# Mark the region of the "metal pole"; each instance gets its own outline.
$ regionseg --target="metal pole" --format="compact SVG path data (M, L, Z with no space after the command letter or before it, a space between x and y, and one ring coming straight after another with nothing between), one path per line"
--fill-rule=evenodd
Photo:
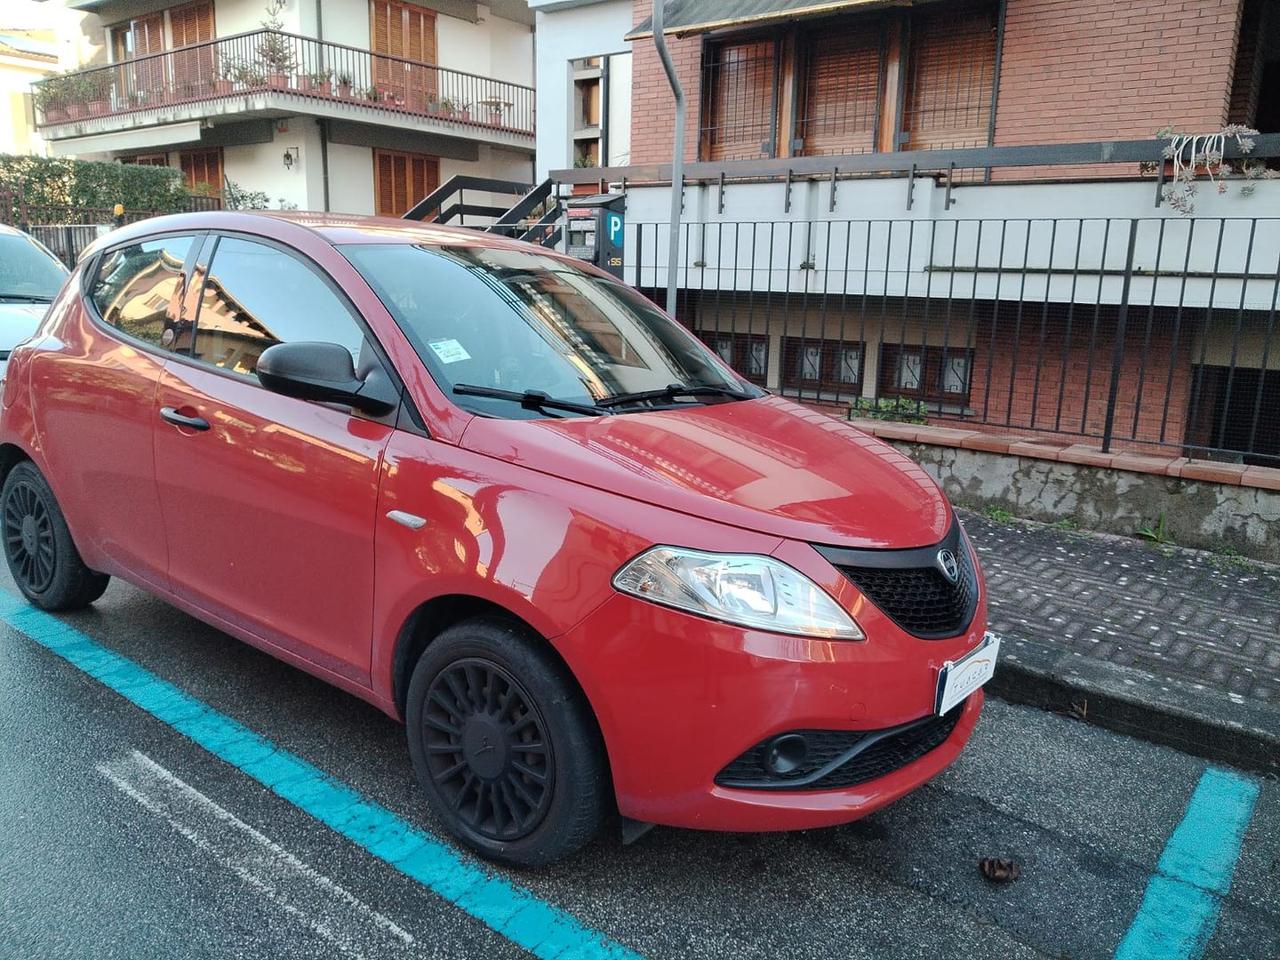
M1129 226L1125 271L1122 284L1121 301L1118 310L1112 361L1112 372L1105 417L1101 451L1109 454L1113 437L1115 416L1121 377L1131 284L1133 274L1138 220L1132 219Z
M654 0L652 22L654 42L674 97L675 107L675 119L672 170L671 206L666 308L667 312L674 316L676 309L677 275L676 266L679 259L679 232L682 214L683 198L685 119L685 103L684 94L666 43L664 32L664 10L666 0Z

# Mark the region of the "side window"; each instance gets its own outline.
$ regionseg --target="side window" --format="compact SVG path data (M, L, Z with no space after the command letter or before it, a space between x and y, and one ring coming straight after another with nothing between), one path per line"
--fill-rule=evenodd
M190 331L179 329L177 322L185 262L194 242L193 237L181 236L144 241L110 251L100 261L90 295L100 315L106 323L137 339L170 350L185 350L189 344Z
M223 236L218 242L203 290L196 322L194 357L202 362L252 378L260 354L274 343L294 341L333 342L349 349L357 365L365 339L363 330L344 303L315 272L298 259L268 244Z

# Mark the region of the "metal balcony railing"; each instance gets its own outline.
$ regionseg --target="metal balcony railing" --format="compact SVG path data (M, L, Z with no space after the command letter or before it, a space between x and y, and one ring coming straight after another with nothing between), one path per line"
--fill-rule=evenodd
M532 87L276 30L258 30L50 78L32 84L39 126L44 127L100 116L128 113L265 91L296 97L353 104L372 109L435 119L446 123L531 135L534 131L534 92Z

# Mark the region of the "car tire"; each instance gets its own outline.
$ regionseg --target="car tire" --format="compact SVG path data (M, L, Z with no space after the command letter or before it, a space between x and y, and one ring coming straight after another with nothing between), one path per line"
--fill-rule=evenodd
M63 611L84 608L99 598L109 584L109 577L92 570L85 565L73 541L62 512L45 478L31 462L25 460L11 469L0 491L0 530L3 534L5 556L13 579L25 597L34 605L48 611Z
M455 837L484 858L521 868L546 864L577 852L599 831L609 811L610 783L598 730L585 700L561 663L523 626L495 617L479 617L448 627L426 647L412 674L406 702L407 737L414 769L433 810Z

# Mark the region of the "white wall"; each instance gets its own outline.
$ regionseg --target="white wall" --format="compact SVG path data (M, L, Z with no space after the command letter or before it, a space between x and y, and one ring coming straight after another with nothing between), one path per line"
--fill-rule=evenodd
M237 145L224 147L224 175L242 190L266 192L271 209L279 208L282 200L303 210L323 208L322 173L318 127L312 118L291 117L279 121L271 143ZM283 155L287 147L298 147L299 159L291 169L285 169ZM287 130L279 130L278 124L286 124ZM371 180L371 169L364 175Z
M330 143L328 148L329 164L330 208L333 212L367 215L373 214L375 210L375 198L373 176L372 151L370 147Z
M630 52L629 43L623 39L632 26L632 5L630 0L606 0L567 7L553 3L554 9L545 9L552 0L531 0L530 7L536 11L537 31L537 84L536 99L537 121L537 179L542 180L549 170L573 166L570 141L572 88L569 65L571 60L598 55ZM630 80L614 76L612 80L611 108L626 109L625 118L614 112L610 132L610 153L612 158L623 147L630 153Z
M491 15L488 6L478 6L479 22L475 23L465 20L440 14L437 19L438 58L442 67L532 86L534 79L534 35L531 27Z

